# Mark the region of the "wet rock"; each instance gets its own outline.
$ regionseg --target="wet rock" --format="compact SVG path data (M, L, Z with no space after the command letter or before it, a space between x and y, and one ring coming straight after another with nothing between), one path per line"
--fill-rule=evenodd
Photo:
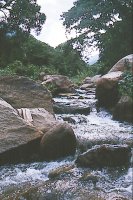
M77 122L71 117L62 117L64 121L68 121L66 122L74 124Z
M129 122L133 122L133 101L131 97L126 96L122 96L121 98L114 108L113 113L113 118L117 120L120 120Z
M122 75L124 71L128 69L129 70L133 71L133 54L132 54L123 58L116 63L111 69L108 73L101 77L99 79L96 83L96 96L98 100L100 106L109 107L113 107L119 101L120 97L119 91L118 88L118 81L122 79Z
M97 181L98 183L99 177L99 176L93 174L88 172L85 172L80 178L81 181L92 181L92 183L96 186Z
M41 150L42 158L45 160L52 160L69 155L74 154L76 150L76 138L74 133L72 129L68 124L64 123L62 124L58 124L56 125L47 132L46 133L42 138L40 146Z
M54 112L57 114L81 114L88 115L90 112L90 107L86 106L71 105L66 105L60 104L58 103L57 105L57 103L53 105Z
M15 76L0 76L0 94L1 98L2 98L10 104L15 108L37 108L39 107L44 108L51 113L53 113L52 99L50 94L47 89L40 84L30 79L25 77Z
M35 154L39 153L39 143L43 134L42 132L38 130L34 127L29 125L29 123L28 123L20 117L15 109L10 105L4 101L5 100L0 99L0 165L8 163L19 162L25 161L30 159Z
M94 88L96 86L96 82L98 81L101 76L102 75L97 75L93 77L86 77L83 82L81 86L80 85L80 89L87 90L90 88Z
M87 83L82 85L81 84L80 89L84 90L88 90L89 88L93 88L94 87L94 83Z
M96 145L95 147L80 155L78 157L76 161L76 162L78 166L89 167L97 167L112 166L116 166L125 165L130 162L130 158L131 150L128 146L120 145Z
M55 178L59 176L64 173L68 173L70 170L74 168L74 165L66 165L64 166L59 167L56 169L51 171L48 176L50 178Z
M74 86L72 82L71 82L67 76L59 75L47 75L43 77L43 80L42 85L44 85L48 87L50 91L54 94L58 94L62 92L64 93L65 92L73 92L74 90Z
M122 72L118 71L119 72L111 72L103 76L98 80L100 81L97 81L96 92L96 97L98 100L99 105L102 106L107 107L111 107L115 105L118 101L120 97L120 95L118 91L118 82L122 77Z

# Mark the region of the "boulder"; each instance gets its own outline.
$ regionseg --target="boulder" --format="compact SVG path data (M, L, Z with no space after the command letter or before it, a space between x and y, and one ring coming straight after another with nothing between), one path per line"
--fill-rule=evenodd
M53 106L54 112L57 114L82 114L86 115L90 114L90 110L91 110L90 106L72 105L66 105L58 103L54 103Z
M96 75L93 77L86 77L83 82L81 86L80 85L80 89L87 90L90 88L92 88L96 86L96 82L98 81L101 76L102 75Z
M44 108L51 113L53 113L52 99L50 94L46 87L44 87L40 84L30 79L25 77L15 76L0 76L0 95L1 97L15 108L37 108L39 107Z
M109 72L109 73L112 72L120 71L123 72L128 69L128 70L131 69L133 73L133 54L132 54L130 55L129 55L125 57L120 60L113 66Z
M4 100L0 99L0 165L8 163L27 161L32 157L39 152L39 144L43 133L35 128L34 126L30 126L27 122L20 117L15 109L10 105L6 102Z
M116 71L118 72L111 72L103 76L97 81L96 92L96 97L98 100L99 105L101 106L110 107L115 105L118 101L120 97L120 95L118 91L118 81L122 79L122 74L124 74L120 71Z
M50 113L43 108L29 108L31 109L24 108L20 108L22 109L18 109L18 112L21 117L31 125L35 126L36 128L44 133L45 133L52 127L57 124L57 122L54 115Z
M116 166L125 165L129 163L130 162L131 150L128 146L124 145L96 145L91 149L84 153L78 156L76 163L79 165L77 166L88 167L97 167L112 166Z
M120 60L113 66L109 72L100 78L99 79L96 83L96 96L98 100L99 105L102 106L107 107L111 107L115 106L118 101L119 101L120 97L119 91L118 88L118 81L122 79L122 75L124 71L128 69L129 70L133 71L133 54L132 54L125 57Z
M60 124L56 123L58 124L53 127L51 127L51 129L45 134L44 135L41 140L40 146L42 157L45 160L52 160L69 155L74 154L76 150L76 138L74 133L71 127L67 124L66 123Z
M63 92L63 93L66 92L73 92L74 90L74 86L72 82L71 82L67 76L59 75L47 75L43 77L43 80L42 85L43 85L47 86L52 93L53 94L57 94Z
M122 96L121 98L114 108L113 113L113 118L117 120L120 120L129 122L133 122L133 99L131 97L127 96Z

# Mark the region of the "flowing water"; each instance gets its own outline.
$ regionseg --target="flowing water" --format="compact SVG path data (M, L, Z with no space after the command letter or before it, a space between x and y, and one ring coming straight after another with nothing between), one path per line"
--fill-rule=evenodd
M91 106L91 113L87 115L81 114L60 114L56 115L57 119L62 121L64 120L69 122L73 129L77 138L78 144L76 155L55 161L49 162L40 162L25 164L19 164L0 167L0 199L4 200L8 199L33 200L40 199L74 200L100 200L105 199L114 200L116 199L121 200L132 199L132 169L131 165L123 167L90 169L88 168L79 168L75 165L68 172L63 174L60 176L53 179L49 179L48 175L51 171L62 166L73 165L77 155L98 144L126 144L133 148L133 137L132 130L133 126L131 124L112 120L112 115L105 110L96 108L95 89L92 89L88 92L77 90L76 94L66 96L62 94L59 98L54 98L54 102L69 106L71 105L82 106Z

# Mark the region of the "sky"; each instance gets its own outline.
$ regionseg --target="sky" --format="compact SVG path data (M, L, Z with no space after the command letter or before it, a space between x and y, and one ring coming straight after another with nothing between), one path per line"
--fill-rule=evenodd
M39 40L48 44L53 47L55 47L69 39L71 39L72 35L68 35L68 33L66 37L65 31L65 27L63 25L63 21L59 19L61 18L60 16L63 12L67 12L73 5L73 2L77 1L75 0L37 0L37 2L41 7L41 12L45 13L46 17L46 21L39 36L37 36L33 33L34 36ZM98 59L98 51L93 51L90 57L89 63L92 64Z
M34 36L38 39L44 42L45 42L51 46L55 47L64 42L68 39L67 38L65 34L65 29L62 23L64 22L61 20L60 19L60 15L64 12L68 11L73 5L73 2L76 0L37 0L37 2L41 7L41 12L44 12L46 16L46 20L45 24L44 24L40 35L38 36Z

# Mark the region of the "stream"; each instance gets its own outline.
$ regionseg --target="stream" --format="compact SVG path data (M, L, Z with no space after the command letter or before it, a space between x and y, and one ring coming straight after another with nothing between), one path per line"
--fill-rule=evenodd
M91 109L90 114L56 114L56 118L61 121L67 121L72 127L75 133L77 140L77 149L76 154L56 161L46 162L37 162L25 164L21 164L2 166L0 168L0 200L8 200L6 199L15 200L63 200L132 200L132 168L131 164L123 167L109 167L93 169L77 167L74 163L77 156L91 148L95 145L106 144L126 144L131 147L133 147L133 133L132 135L133 126L129 123L116 121L112 119L112 115L107 111L101 108L96 108L95 89L93 88L87 91L77 90L75 94L62 94L54 99L55 103L61 105L83 107L90 106ZM61 174L57 177L51 178L48 176L50 172L64 166L70 166L70 170Z

